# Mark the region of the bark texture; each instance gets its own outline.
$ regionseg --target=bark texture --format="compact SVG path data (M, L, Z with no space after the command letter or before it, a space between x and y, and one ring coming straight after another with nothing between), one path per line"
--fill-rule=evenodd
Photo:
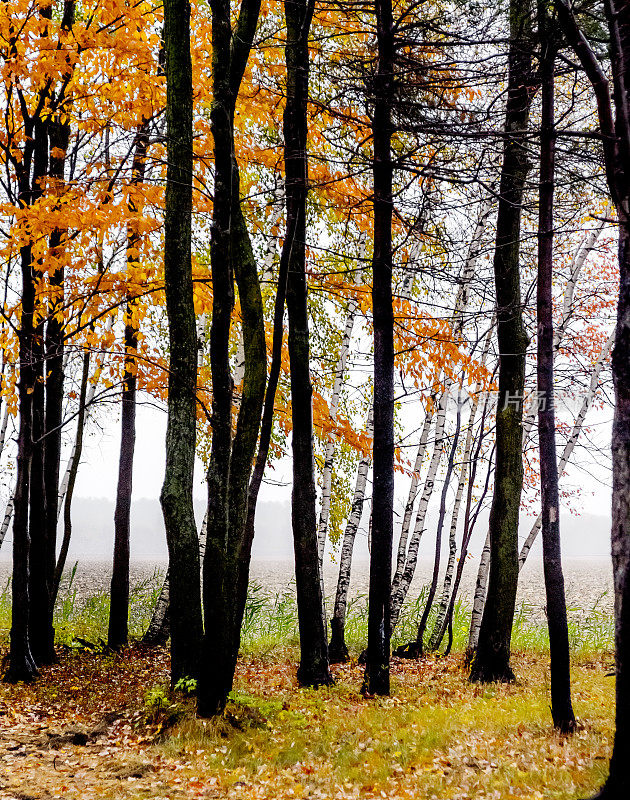
M619 265L620 281L614 346L612 356L612 372L615 391L615 412L612 437L613 477L611 539L615 596L616 690L616 731L608 778L598 797L608 800L620 800L630 794L630 718L627 711L630 706L630 288L630 121L628 113L628 88L630 84L630 8L627 2L607 0L604 4L610 37L610 51L613 79L612 94L607 77L591 47L578 25L571 8L565 0L556 0L555 6L563 32L592 85L596 99L607 183L619 218Z
M554 380L553 267L553 223L556 138L554 116L554 70L556 51L551 30L551 21L543 4L539 1L538 22L542 48L540 70L542 88L540 177L539 192L537 312L537 374L542 527L543 535L543 558L551 664L551 707L554 726L563 732L571 732L576 725L571 699L570 655L566 601L561 558L559 482L555 435Z
M203 567L203 587L205 630L199 688L199 714L205 717L222 712L232 686L240 635L240 622L237 629L237 604L240 557L245 537L249 481L255 454L264 397L266 376L266 356L262 300L257 268L241 206L238 166L234 149L234 123L235 105L256 29L260 7L259 0L243 1L233 32L229 0L212 0L212 26L213 107L211 113L215 168L213 224L211 236L211 262L213 285L213 312L210 339L210 356L213 391L213 435L208 477L208 535ZM243 337L244 376L234 438L232 432L233 382L230 369L229 352L231 319L235 296L234 279L238 286Z
M374 83L373 145L374 219L373 281L372 293L374 342L374 406L373 485L367 657L363 689L366 694L388 695L390 690L391 583L393 532L394 461L394 364L392 282L392 259L393 167L391 147L392 131L392 106L394 90L394 30L391 0L375 0L378 59Z
M285 55L287 70L287 98L283 121L285 156L288 240L292 244L288 259L287 307L289 324L288 341L291 377L293 478L292 503L292 519L300 644L300 661L298 679L302 685L317 686L330 684L332 680L329 668L325 613L317 535L316 497L313 444L312 389L311 383L306 270L306 210L308 186L307 119L309 60L309 35L314 6L312 0L284 3L287 32Z
M528 340L523 326L520 287L520 234L523 193L529 166L525 141L533 92L531 26L531 5L520 0L511 0L508 90L505 124L506 134L501 177L494 264L499 362L499 386L496 419L496 462L495 483L489 523L491 550L490 573L486 602L470 678L479 682L510 681L515 678L510 665L510 646L518 577L518 530L520 499L523 485L522 428L525 358Z
M185 676L198 677L199 651L202 634L201 603L199 584L200 569L196 527L193 506L193 479L196 433L197 341L194 310L191 256L192 177L193 163L192 132L192 72L190 48L190 6L188 0L167 0L165 4L164 43L166 55L167 117L167 182L166 186L164 264L170 352L168 390L168 418L166 440L166 471L160 499L164 516L169 554L171 633L171 679L173 683Z
M363 512L368 473L371 463L371 456L361 458L358 467L355 488L350 515L347 522L342 541L338 578L333 615L330 622L331 628L331 638L329 644L329 656L331 663L342 663L346 661L349 655L345 640L345 627L354 543ZM373 438L373 409L371 405L368 416L366 432L369 437Z

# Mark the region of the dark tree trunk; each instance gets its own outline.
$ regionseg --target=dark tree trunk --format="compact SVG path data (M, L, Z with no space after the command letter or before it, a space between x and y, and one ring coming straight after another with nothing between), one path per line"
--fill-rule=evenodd
M606 800L621 800L630 796L630 683L630 434L630 218L620 213L619 246L620 285L615 344L612 356L612 367L616 401L612 438L613 477L612 524L612 549L615 597L616 691L615 737L608 778L600 796ZM630 64L630 46L624 51ZM630 45L627 37L625 43Z
M229 0L212 0L213 107L211 117L214 145L215 179L213 222L211 237L211 261L213 285L213 313L210 340L210 352L213 392L212 445L208 475L208 535L203 567L205 633L200 677L198 710L202 717L222 712L232 685L239 643L238 617L239 569L245 537L248 489L260 424L266 379L266 354L262 300L256 266L246 225L241 209L239 175L234 149L233 131L235 104L255 33L260 9L259 0L246 0L241 5L235 32L231 29ZM234 305L234 277L237 282L241 306L245 367L242 393L235 434L232 442L232 405L233 385L229 360L231 316Z
M55 585L57 530L59 514L59 489L64 390L64 354L65 332L64 318L65 272L62 264L50 276L50 298L47 319L45 347L46 367L46 388L44 472L47 536L47 571L51 585L50 626L52 631L52 618L57 591ZM66 156L70 141L70 123L57 116L49 122L49 174L56 184L52 189L60 195L64 187ZM64 0L61 26L65 30L71 30L75 17L75 0ZM53 258L61 254L66 232L57 228L50 236L50 253Z
M45 323L39 312L38 305L42 301L35 297L33 327L31 339L31 360L30 369L32 374L30 475L28 500L29 506L28 522L31 545L29 556L30 604L29 617L29 634L33 656L37 664L50 663L54 658L53 638L49 629L50 585L46 569L47 561L47 550L46 499L44 485L45 380L44 349L44 337ZM40 182L48 171L49 123L40 118L34 124L35 141L31 190L31 204L42 196L43 190ZM39 264L33 263L31 269L33 282L37 281L40 273ZM44 10L41 16L48 16L49 10Z
M510 665L510 646L518 577L518 535L519 511L523 480L522 443L522 422L526 351L528 340L523 326L520 287L520 234L523 193L529 166L525 140L533 91L531 25L531 5L520 0L510 0L510 36L508 94L505 121L506 136L503 156L494 261L499 355L499 386L496 419L496 460L495 483L489 523L491 546L491 563L488 590L477 647L470 678L479 682L510 681L515 678Z
M537 372L541 497L543 557L549 635L550 639L552 717L555 727L564 732L571 732L576 725L571 699L570 655L566 602L561 557L559 493L559 482L555 435L554 374L553 273L553 220L555 165L554 80L555 48L546 9L540 0L538 22L541 35L541 53L540 72L542 91L538 245L537 316Z
M12 596L12 621L10 638L9 666L4 679L10 682L29 681L39 674L31 651L29 631L30 601L29 574L30 539L29 528L29 491L32 431L32 399L35 377L32 367L33 318L35 295L35 287L33 279L30 246L24 246L21 251L22 289L22 306L19 337L20 341L20 374L18 388L18 397L20 418L17 448L17 464L16 487L14 499Z
M108 636L108 646L116 650L128 643L129 585L130 537L130 523L132 488L133 463L136 433L135 429L136 411L136 367L134 355L137 349L137 331L133 318L133 302L128 299L124 334L125 362L121 403L121 437L118 480L114 520L114 549L111 585Z
M297 678L302 685L317 686L330 684L332 680L329 668L327 637L317 539L316 494L314 472L312 398L310 367L305 246L306 230L306 209L308 185L307 120L309 60L308 41L314 5L312 0L299 0L284 3L287 34L285 53L287 69L287 97L283 123L285 155L287 214L287 228L291 233L288 273L287 304L289 324L288 341L291 376L293 476L292 513L297 599L301 654Z
M43 654L35 653L35 658L43 663L49 663L55 659L53 617L56 594L55 579L57 532L64 389L64 289L65 271L62 264L50 276L50 289L44 346L45 350L45 377L45 428L43 444L43 479L45 508L44 565L46 593L48 602L46 618L42 625ZM69 145L70 126L56 117L49 124L49 176L55 183L52 190L61 194L65 169L65 155ZM55 259L61 256L64 234L63 229L55 229L51 235L49 245L51 258Z
M114 521L114 553L110 597L108 643L111 648L116 649L126 645L128 641L129 589L130 531L133 466L136 433L135 428L136 412L137 360L138 332L134 312L134 299L132 294L128 294L125 315L124 343L125 359L121 404L121 439L119 461L119 471ZM148 124L144 121L136 131L131 184L138 185L144 181L148 136ZM133 281L142 239L133 220L129 221L127 238L128 254L128 280ZM131 201L129 209L131 215L139 211Z
M212 384L212 444L207 478L208 486L208 540L203 566L203 593L205 632L199 687L199 712L203 717L222 712L229 689L226 683L229 663L232 658L230 604L225 592L227 569L227 543L229 532L229 482L232 430L233 381L230 370L229 353L231 318L234 302L234 280L231 253L231 236L233 185L233 102L230 87L230 51L231 33L229 0L212 0L212 50L213 106L211 113L215 168L213 208L213 223L211 233L211 264L213 287L212 325L210 335L210 353Z
M19 423L16 486L14 502L12 602L12 620L9 665L5 678L9 681L30 680L37 676L38 670L32 653L30 632L34 627L39 637L41 633L41 620L47 618L49 598L38 595L37 614L33 613L32 603L31 556L31 536L30 509L31 501L44 505L43 482L37 485L40 498L31 494L31 470L33 455L34 421L34 397L38 388L36 354L42 348L36 344L36 327L35 322L37 273L31 246L27 244L20 249L20 259L22 291L19 335L19 358L20 374L18 388ZM32 205L42 192L40 181L46 174L48 166L48 125L30 118L24 121L25 143L21 159L17 167L18 205L23 208ZM40 525L35 533L43 540L46 531ZM39 650L44 650L43 641L38 639ZM46 560L42 557L38 562L38 567ZM40 370L42 356L40 351Z
M393 169L391 151L393 94L394 90L394 36L391 0L375 0L378 52L378 63L374 83L373 148L374 218L373 281L372 295L374 338L374 405L372 534L371 538L367 658L363 689L366 694L390 694L390 636L391 575L393 532L394 459L394 393L393 384L394 364L392 282L392 257Z
M166 471L160 499L164 516L169 554L171 636L171 679L173 683L185 676L198 677L199 650L202 633L201 602L199 580L200 569L197 533L193 507L193 481L196 435L197 340L194 309L191 256L192 178L193 165L192 124L193 95L190 44L190 0L166 0L165 7L164 42L166 58L167 106L167 178L165 208L165 240L164 249L166 305L169 323L170 356L168 390L168 418L166 440Z
M45 324L43 320L35 326L33 337L32 356L32 368L34 375L34 390L32 394L32 437L31 470L29 489L29 529L31 541L30 562L30 603L29 632L33 656L38 666L54 662L54 633L51 616L51 584L52 576L49 571L49 552L46 499L46 490L44 478L45 422L45 377L44 336Z
M613 83L612 96L608 79L586 38L579 28L572 11L566 0L556 0L555 6L561 28L593 87L597 105L606 176L611 196L619 216L619 275L620 281L614 346L612 356L612 372L615 391L615 412L612 437L612 464L613 468L611 540L615 594L616 696L616 731L608 778L598 797L607 800L621 800L630 794L630 717L627 712L630 707L630 502L630 334L630 121L628 113L630 78L630 5L609 0L604 3L610 36Z

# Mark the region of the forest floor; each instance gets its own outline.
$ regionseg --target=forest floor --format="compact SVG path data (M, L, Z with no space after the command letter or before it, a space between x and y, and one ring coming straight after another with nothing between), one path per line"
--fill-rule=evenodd
M573 666L574 705L581 725L571 738L553 733L548 698L548 654L537 652L516 652L513 664L519 680L514 685L469 685L461 654L417 662L393 661L391 698L364 699L359 692L363 669L354 663L335 668L336 685L319 691L299 689L295 677L297 651L289 649L261 657L247 657L239 663L233 698L223 719L215 721L196 720L192 700L174 698L167 692L168 652L134 645L119 655L69 650L32 685L0 685L0 799L5 800L190 798L397 798L466 800L589 797L605 778L613 729L614 678L610 677L612 654L576 654Z

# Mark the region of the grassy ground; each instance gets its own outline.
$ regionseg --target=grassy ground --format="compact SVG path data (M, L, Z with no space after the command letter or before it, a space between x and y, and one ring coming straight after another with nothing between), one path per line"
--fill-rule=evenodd
M540 653L517 652L513 660L518 679L516 685L481 687L468 684L461 655L415 662L394 661L392 698L366 700L360 696L361 668L354 664L335 668L336 686L318 691L299 689L294 678L296 653L291 647L266 657L245 657L239 664L234 695L224 718L213 722L195 719L191 702L170 697L166 691L167 653L134 647L119 656L70 652L34 686L0 686L0 798L35 798L220 798L450 798L462 800L587 797L605 777L612 732L613 679L607 676L611 656L580 656L574 660L574 699L581 725L574 737L555 735L549 720L547 659ZM71 739L82 733L80 743Z
M193 702L168 691L168 651L133 645L118 656L98 645L107 628L107 596L78 598L69 579L62 591L56 621L60 644L60 663L46 670L33 686L0 686L0 799L30 800L113 798L398 798L470 800L525 798L575 799L590 796L605 778L613 729L614 678L610 677L612 620L596 607L572 625L574 705L581 725L573 737L560 737L551 728L547 640L544 627L533 623L525 608L520 610L515 624L513 665L518 677L517 684L482 687L469 684L463 655L469 615L466 604L458 605L454 627L454 654L446 658L431 656L419 662L393 660L392 697L366 700L359 693L363 671L355 662L335 668L335 686L317 691L300 689L294 679L298 657L296 613L291 591L270 597L260 586L252 587L244 626L243 647L232 700L223 719L207 722L195 718ZM132 629L138 636L147 624L160 582L158 575L133 592ZM366 641L365 604L359 599L349 611L348 641L355 656ZM405 607L396 642L406 641L414 635L422 599ZM0 647L7 648L8 593L0 599Z
M280 593L270 593L259 583L251 582L242 633L242 653L252 656L274 653L278 647L298 644L298 627L294 588L290 586ZM105 592L96 592L84 597L77 590L74 580L75 571L71 569L65 577L60 590L55 616L56 639L61 645L73 646L77 637L95 644L106 639L110 596ZM602 606L601 599L590 609L569 609L571 646L575 653L589 653L612 649L614 640L613 617ZM138 639L147 627L163 581L164 574L157 570L152 577L133 586L130 598L130 635ZM513 647L522 650L547 650L549 645L546 625L534 620L526 603L517 608L513 634ZM365 596L358 596L349 603L346 626L346 639L351 652L357 657L365 645L367 634L367 608ZM414 639L423 610L426 593L426 587L418 597L404 605L392 642L393 648ZM458 652L466 648L470 618L470 607L466 598L456 603L453 622L453 651ZM10 586L8 582L0 593L0 646L7 641L10 627ZM433 629L435 608L428 622L426 640ZM329 598L328 605L331 611L333 599Z

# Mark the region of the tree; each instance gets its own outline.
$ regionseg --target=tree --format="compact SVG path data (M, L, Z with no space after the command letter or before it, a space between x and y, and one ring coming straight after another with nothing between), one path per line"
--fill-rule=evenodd
M309 60L309 33L314 7L314 0L287 0L284 4L287 32L285 52L287 71L287 97L283 121L285 156L287 215L287 234L285 247L290 247L288 258L287 304L289 325L288 342L291 375L293 478L292 501L292 515L301 657L297 677L302 685L317 686L330 684L332 679L329 669L324 603L318 547L313 447L312 391L310 371L306 269L306 215L308 184L307 119Z
M110 607L108 637L108 646L115 649L127 644L128 640L130 524L135 435L137 370L136 357L138 345L138 334L134 298L130 293L126 302L124 337L125 363L122 387L121 408L121 437L118 481L115 512L114 555L110 594ZM144 122L139 125L135 138L132 171L132 185L142 184L144 179L148 140L148 123ZM141 238L138 232L136 221L132 218L128 223L127 256L130 282L139 258ZM130 216L139 211L133 200L129 201Z
M522 442L522 418L525 377L525 356L528 339L523 327L520 285L520 236L522 201L529 165L524 138L526 134L534 86L532 69L531 4L511 0L509 9L510 21L509 72L504 128L505 132L498 210L494 264L499 355L498 402L496 414L496 472L489 526L491 553L488 592L470 679L479 682L508 681L515 679L510 664L510 645L518 577L518 520L523 479Z
M552 717L556 728L566 733L575 729L575 719L571 701L570 655L566 602L561 557L559 482L556 449L556 429L554 403L554 370L553 275L555 149L556 143L554 94L556 49L552 32L552 22L543 0L539 0L538 27L541 46L540 75L542 90L538 240L537 325L537 374L542 526L543 536L543 559L550 644Z
M190 6L188 0L166 0L164 23L164 45L166 56L167 177L166 182L164 259L166 303L169 327L168 421L166 439L166 470L160 499L164 516L169 554L171 640L171 679L173 683L185 676L197 677L199 666L199 646L202 635L199 552L193 505L193 480L196 432L197 341L193 300L191 240L193 146L193 99L190 42Z
M238 652L239 632L236 628L240 554L244 543L249 484L259 431L266 381L266 353L262 299L257 268L241 204L239 169L234 146L234 126L235 108L257 25L260 9L260 0L246 0L240 7L236 27L232 31L230 0L214 0L211 4L213 105L211 113L215 172L211 260L213 295L210 353L212 380L212 441L208 474L208 533L203 568L205 634L203 640L198 709L201 716L211 716L222 711L232 686ZM244 377L234 437L232 433L233 383L230 368L230 331L235 298L234 285L235 278L240 299L244 362Z
M374 406L372 540L370 559L369 605L367 658L363 690L369 694L389 694L391 575L393 532L394 460L394 324L392 286L392 258L393 168L391 148L392 132L392 106L394 91L394 32L391 0L375 0L378 58L374 83L373 142L374 221L373 278L372 298L374 331Z
M613 481L611 537L615 594L616 694L616 729L608 779L598 796L603 800L619 800L628 796L630 788L630 719L627 712L630 705L630 508L628 504L630 493L630 181L630 120L628 116L628 79L630 75L630 5L607 0L604 4L609 35L613 79L612 96L608 79L567 2L556 0L555 5L559 21L568 43L575 53L591 84L595 95L606 177L611 197L617 211L619 223L619 274L620 280L615 339L612 356L612 370L615 393L615 412L612 435Z

